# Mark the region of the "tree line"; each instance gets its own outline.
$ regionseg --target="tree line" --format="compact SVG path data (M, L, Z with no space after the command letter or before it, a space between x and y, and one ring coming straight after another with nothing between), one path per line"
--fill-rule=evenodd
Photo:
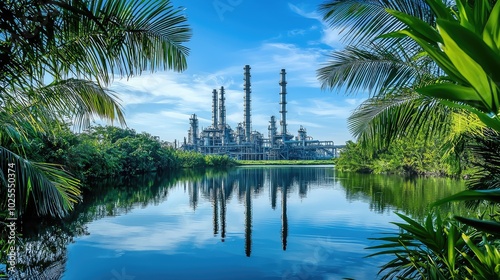
M78 179L86 183L87 188L92 180L118 176L131 176L146 173L168 171L185 168L227 167L237 163L226 155L203 155L196 152L177 150L170 144L146 132L138 133L134 129L111 126L94 126L81 133L72 132L68 124L53 128L51 134L31 139L27 151L31 159L35 161L57 164L65 168Z

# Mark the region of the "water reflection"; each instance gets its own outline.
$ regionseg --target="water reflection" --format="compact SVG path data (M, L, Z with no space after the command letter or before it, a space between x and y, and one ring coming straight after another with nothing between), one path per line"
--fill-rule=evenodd
M188 172L163 176L148 176L95 187L96 192L86 194L87 200L64 222L47 222L43 225L28 224L23 227L24 245L19 246L19 271L13 279L27 279L37 276L43 279L83 279L74 277L86 272L86 279L111 279L110 274L100 275L99 266L106 273L116 268L116 259L138 269L146 257L149 262L155 259L168 263L175 261L164 256L171 256L179 262L192 258L193 251L201 259L224 260L243 270L253 266L235 256L246 257L260 267L269 266L265 273L275 275L271 279L281 279L280 269L285 270L293 264L307 258L306 252L312 237L323 238L334 233L338 238L325 245L332 250L342 250L343 255L353 251L352 244L365 244L365 236L352 235L367 229L356 229L351 221L363 219L385 225L385 219L373 216L378 213L387 214L395 210L417 217L424 214L429 204L438 198L455 192L462 187L460 183L445 179L403 179L399 177L364 175L335 172L332 167L244 167L230 170L229 172L211 171L204 173ZM344 262L357 258L362 251L336 259L340 270L349 265ZM179 268L169 267L169 277L177 276L185 278L180 263ZM79 263L88 261L92 271L76 271ZM355 211L354 204L368 207L370 213ZM138 279L163 279L141 274L135 272ZM225 279L215 271L213 277L200 279ZM343 215L360 215L359 217L343 218L338 215L341 210ZM164 266L158 265L157 272L165 276ZM213 243L211 238L203 236L203 229L218 242ZM205 229L203 221L206 212L209 227ZM73 244L70 255L78 258L68 257L68 244ZM189 233L182 223L194 226ZM104 256L102 261L92 261L98 255ZM142 252L140 258L130 252ZM191 211L183 210L184 203ZM333 268L322 268L322 273ZM317 204L320 208L307 208ZM446 210L460 211L453 207ZM373 232L376 228L366 225ZM354 242L353 238L364 238ZM160 238L169 240L159 242Z

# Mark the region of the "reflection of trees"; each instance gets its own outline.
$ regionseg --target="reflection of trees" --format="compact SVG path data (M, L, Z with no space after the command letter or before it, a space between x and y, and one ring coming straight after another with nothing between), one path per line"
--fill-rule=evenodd
M425 216L431 204L440 198L443 198L457 192L463 188L463 183L457 180L446 178L422 178L381 175L336 172L335 182L344 188L347 200L352 201L362 200L368 202L371 210L379 213L383 213L389 211L401 211L408 215L418 218ZM451 204L442 206L441 210L445 212L450 212L459 213L467 210L462 207Z
M189 181L202 177L204 173L188 173L167 174L162 176L152 175L146 175L138 177L104 181L94 185L84 195L84 202L76 206L75 210L65 219L61 221L41 220L24 220L20 232L24 236L17 245L17 258L16 273L9 279L60 279L65 269L67 245L72 242L74 237L88 234L86 224L92 221L105 217L125 214L137 206L146 206L150 204L158 204L167 199L169 190L176 182L185 180Z

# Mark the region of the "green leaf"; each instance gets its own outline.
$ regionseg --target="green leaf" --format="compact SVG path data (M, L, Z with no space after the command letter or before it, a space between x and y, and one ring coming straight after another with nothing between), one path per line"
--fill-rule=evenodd
M500 235L500 222L493 221L489 220L483 220L468 218L457 216L453 217L459 221L463 223L473 227L481 231L487 232L496 235Z
M454 201L478 200L486 200L496 202L500 202L500 189L491 189L489 190L466 190L447 197L439 200L432 204L433 207L446 203Z
M412 33L417 36L432 44L442 43L442 39L439 33L431 26L426 22L416 17L394 10L386 9L387 12L395 17L408 26L413 31Z
M449 265L450 265L452 270L455 268L455 237L457 233L456 229L455 227L451 227L449 232L448 235L448 240L447 257L447 261Z
M479 109L484 112L488 112L489 108L485 106L483 101L477 91L470 87L455 84L447 83L445 84L435 84L420 88L416 89L417 92L424 95L440 99L462 102L470 105Z
M427 3L431 8L435 15L439 18L452 19L453 17L451 13L450 14L450 9L446 6L444 2L440 0L426 0Z
M471 106L466 104L461 104L449 101L443 100L440 102L449 107L457 108L469 111L477 115L480 120L487 126L499 132L500 132L500 119L495 115L492 116L484 113L485 112L480 111L474 107Z
M465 84L468 82L463 76L457 69L448 56L435 45L430 44L421 38L414 34L409 30L402 30L398 33L404 34L411 38L419 44L444 72L450 76L451 78L460 83Z
M484 41L491 49L497 53L500 51L500 2L497 1L490 14L483 31L482 37Z
M471 31L455 22L442 20L438 20L438 29L444 41L444 51L457 69L468 82L480 95L481 99L483 99L486 107L491 108L487 113L493 112L497 114L500 107L499 93L497 84L500 84L500 56L492 51L479 36Z
M470 30L474 31L474 27L473 23L474 19L474 13L467 3L463 3L462 0L458 0L454 2L456 2L457 8L459 15L460 24Z

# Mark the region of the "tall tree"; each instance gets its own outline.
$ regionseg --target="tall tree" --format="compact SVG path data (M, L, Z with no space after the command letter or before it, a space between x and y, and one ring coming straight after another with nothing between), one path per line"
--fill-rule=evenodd
M70 210L79 197L79 183L61 167L52 164L32 162L27 158L23 148L29 138L41 133L50 134L50 126L59 121L72 120L77 127L86 128L95 117L125 125L123 113L115 94L107 89L114 77L130 77L146 71L167 70L182 71L187 68L186 60L189 50L184 43L190 40L191 32L182 9L173 7L169 0L153 1L60 0L50 1L26 0L16 1L8 0L0 2L0 165L2 169L0 176L3 192L8 185L7 166L15 167L17 208L20 215L24 213L27 204L35 208L38 214L60 216Z

